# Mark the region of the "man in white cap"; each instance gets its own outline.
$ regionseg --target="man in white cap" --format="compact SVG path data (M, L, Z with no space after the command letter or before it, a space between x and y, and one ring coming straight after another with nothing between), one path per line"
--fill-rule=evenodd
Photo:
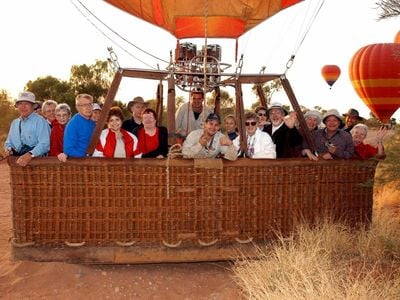
M98 103L93 103L93 109L91 119L96 123L98 120L100 116L102 108L101 107Z
M7 157L8 155L19 156L17 163L22 166L26 166L32 159L32 158L46 155L50 148L50 127L46 120L34 112L36 106L35 95L27 90L19 94L16 104L20 117L12 121L8 135L5 144L5 153Z
M296 113L294 112L289 113L284 109L282 104L278 102L273 102L267 111L271 124L264 127L263 131L268 133L271 137L276 146L276 154L277 158L284 158L295 157L300 156L301 148L302 143L303 139L301 135L295 126L295 123L297 119Z
M324 114L322 122L324 123L326 127L313 132L312 136L316 147L316 154L312 153L306 146L302 153L307 156L312 160L318 160L319 157L326 160L335 159L347 159L352 158L354 151L354 145L350 133L340 129L340 127L343 123L339 112L335 109L330 109Z
M136 96L132 101L128 102L127 106L128 112L129 110L132 114L132 118L130 118L124 121L122 125L122 128L127 131L133 133L134 129L138 127L142 127L143 126L142 121L142 116L143 112L146 107L146 106L145 102L143 98L139 96Z

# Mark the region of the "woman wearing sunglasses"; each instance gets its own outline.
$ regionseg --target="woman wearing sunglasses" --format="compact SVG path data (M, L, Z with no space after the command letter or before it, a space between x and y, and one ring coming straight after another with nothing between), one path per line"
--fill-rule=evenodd
M245 113L245 125L247 140L247 150L244 154L245 157L256 159L268 158L269 159L276 159L276 154L275 145L272 140L269 134L260 130L258 126L259 121L258 114L251 112ZM235 141L235 146L239 147L239 136Z
M258 127L262 130L268 125L272 124L271 123L269 120L267 113L267 109L263 106L260 106L256 108L255 112L258 116L259 120L258 123Z

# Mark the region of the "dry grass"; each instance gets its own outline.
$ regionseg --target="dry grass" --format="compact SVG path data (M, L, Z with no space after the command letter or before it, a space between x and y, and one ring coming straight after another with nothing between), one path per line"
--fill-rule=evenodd
M254 260L245 259L236 263L233 269L235 274L236 281L242 289L245 296L251 299L400 299L400 230L399 219L382 212L369 230L351 231L344 225L332 223L326 220L312 228L306 225L300 225L290 239L281 239L272 246L258 249L258 259Z
M245 259L235 262L233 269L235 280L241 288L244 296L251 299L389 299L400 299L400 190L399 161L400 155L398 151L400 144L399 133L396 132L387 147L388 158L380 166L377 171L377 176L385 179L375 181L374 209L373 220L371 227L357 230L351 229L342 224L333 223L327 218L312 227L305 224L300 225L291 237L285 239L281 238L273 244L263 248L258 248L258 259Z

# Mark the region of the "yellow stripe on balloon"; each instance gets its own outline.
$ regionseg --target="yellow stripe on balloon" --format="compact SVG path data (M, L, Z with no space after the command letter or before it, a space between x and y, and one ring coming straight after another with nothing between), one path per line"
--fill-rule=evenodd
M363 88L370 87L400 87L400 79L398 78L391 78L389 79L372 79L356 80L352 80L352 83L354 88L358 88L363 87Z

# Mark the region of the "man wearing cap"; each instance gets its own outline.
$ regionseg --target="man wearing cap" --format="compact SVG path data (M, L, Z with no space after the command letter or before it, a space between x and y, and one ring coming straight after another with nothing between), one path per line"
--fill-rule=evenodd
M91 119L93 107L93 97L88 94L78 94L75 99L76 109L78 113L73 116L66 126L64 136L64 141L63 148L65 156L61 161L65 162L68 157L75 157L77 158L86 156L86 149L88 148L93 132L95 128L95 122Z
M102 108L101 107L98 103L94 103L93 105L93 109L91 119L96 123L98 120L100 116Z
M189 133L189 134L183 144L182 152L185 158L215 158L222 153L227 160L237 160L237 148L233 144L229 137L220 132L220 127L221 123L219 115L214 113L210 113L207 118L203 129L197 129Z
M183 104L180 107L177 111L175 117L176 134L180 137L184 139L190 132L194 130L203 128L203 124L205 116L208 116L213 111L203 108L204 94L202 90L198 89L193 89L190 93L190 101Z
M19 118L12 121L8 135L5 144L5 155L19 156L17 163L22 166L26 166L30 162L32 158L46 155L50 148L50 127L44 118L33 112L37 104L35 100L35 95L30 92L26 91L20 93L16 102L16 106L20 115Z
M271 137L276 146L276 154L277 158L286 158L299 156L301 151L301 147L303 139L301 135L295 126L295 123L297 119L296 113L294 112L289 113L284 109L282 104L278 102L273 102L267 111L271 124L266 126L263 130L268 133Z
M339 112L335 109L331 109L325 113L322 120L326 127L313 132L312 135L316 149L316 154L313 154L306 146L302 153L307 156L312 160L317 160L320 158L327 160L334 159L348 159L352 157L354 153L354 147L351 135L347 132L340 129L342 122Z
M128 102L127 106L128 112L129 110L132 114L132 118L130 118L124 121L122 125L122 128L127 131L133 133L134 129L138 127L142 127L143 126L142 121L142 115L145 108L145 102L143 98L139 96L136 96L132 101Z
M343 130L350 132L355 125L359 123L364 121L365 119L359 115L359 113L356 109L350 108L348 112L342 115L345 117L345 122Z

